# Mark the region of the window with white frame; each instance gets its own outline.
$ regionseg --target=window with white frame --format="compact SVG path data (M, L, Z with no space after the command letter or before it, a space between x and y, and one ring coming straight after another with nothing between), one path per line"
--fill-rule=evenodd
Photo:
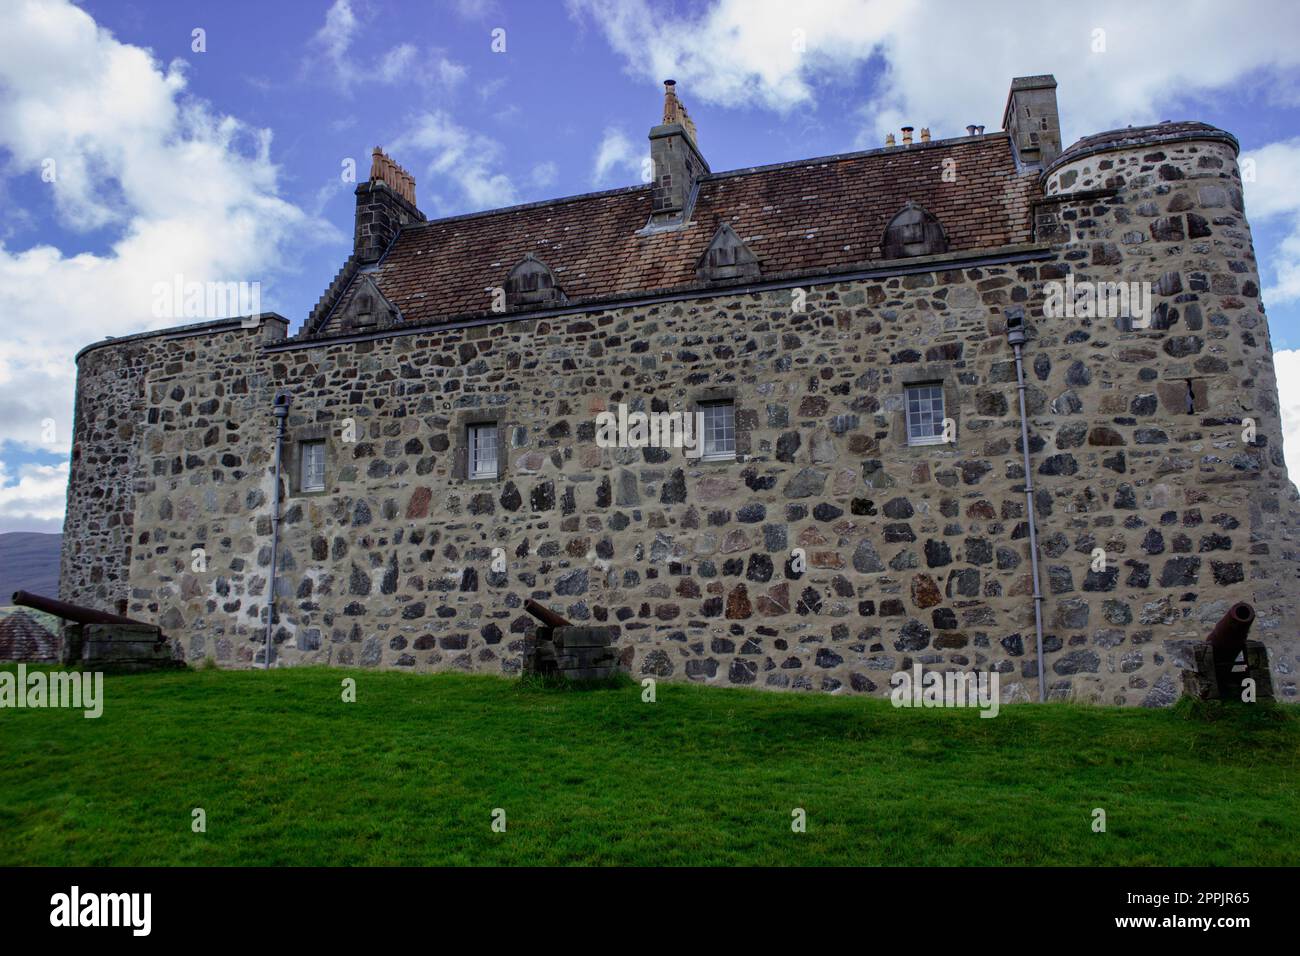
M909 445L922 445L939 444L944 442L944 427L945 413L943 388L940 383L908 385L905 390L907 438Z
M707 460L726 460L735 458L735 438L734 405L731 400L699 403L699 410L703 417L703 446L702 459Z
M498 432L496 423L483 423L468 426L468 478L473 479L495 479L498 475Z
M322 440L300 442L300 490L304 492L316 492L325 490L325 469L326 443Z

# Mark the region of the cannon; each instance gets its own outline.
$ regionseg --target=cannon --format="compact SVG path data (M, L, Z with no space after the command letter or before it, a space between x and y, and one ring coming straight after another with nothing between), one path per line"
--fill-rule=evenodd
M1216 656L1230 657L1234 661L1245 650L1248 635L1255 618L1255 613L1252 606L1244 602L1238 602L1229 609L1207 637L1207 642L1215 648Z
M529 598L524 605L524 609L527 613L541 621L546 627L553 628L572 626L570 622L557 613Z
M19 606L30 607L79 624L98 624L149 627L153 626L130 618L96 610L19 590L12 594L12 604Z
M97 670L136 671L185 666L183 662L176 659L169 641L158 626L123 616L80 606L19 590L12 595L13 604L47 612L65 620L61 662L65 664L81 664Z
M1248 636L1256 616L1253 606L1243 601L1232 605L1207 636L1206 641L1193 647L1194 667L1183 672L1184 693L1199 699L1244 699L1243 686L1247 677L1253 681L1255 699L1272 699L1273 693L1266 646L1262 642L1249 640Z
M571 680L597 680L610 678L618 667L611 628L574 625L562 616L530 598L524 605L524 610L541 622L534 635L525 642L524 668L527 673L561 676Z

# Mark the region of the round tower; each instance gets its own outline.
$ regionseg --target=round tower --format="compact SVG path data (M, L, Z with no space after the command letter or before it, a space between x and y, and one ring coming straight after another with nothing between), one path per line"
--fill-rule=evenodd
M1127 445L1116 487L1132 497L1123 563L1149 565L1149 581L1128 582L1151 592L1138 623L1150 623L1166 657L1182 660L1181 639L1201 639L1234 600L1249 601L1259 614L1251 637L1269 642L1278 693L1295 696L1296 620L1300 620L1299 549L1300 508L1284 462L1276 380L1254 249L1244 210L1238 142L1230 133L1199 122L1169 122L1088 136L1065 150L1042 172L1046 206L1058 210L1038 223L1071 248L1070 296L1092 297L1089 346L1105 350L1087 412L1097 428Z

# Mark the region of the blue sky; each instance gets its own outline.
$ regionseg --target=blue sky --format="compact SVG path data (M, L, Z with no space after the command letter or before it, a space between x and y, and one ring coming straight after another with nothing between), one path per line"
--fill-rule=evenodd
M672 76L698 127L701 149L715 171L873 147L904 123L931 127L935 138L962 135L967 122L997 129L1012 76L1055 73L1066 141L1106 128L1169 119L1199 119L1233 131L1256 164L1247 199L1276 349L1300 349L1300 51L1300 5L1291 2L1189 3L1175 19L1164 4L1125 2L1041 6L1032 20L1014 3L718 0L670 4L586 0L517 2L350 0L281 3L0 0L0 199L0 307L9 333L0 349L0 530L59 530L66 471L75 349L98 338L179 323L152 316L147 289L163 278L259 281L265 307L300 323L350 251L354 188L339 175L350 158L364 179L372 146L382 145L415 175L420 207L432 217L637 183L648 130L659 118L662 79ZM1300 351L1278 357L1288 418L1300 426ZM195 29L203 30L204 52L193 50Z

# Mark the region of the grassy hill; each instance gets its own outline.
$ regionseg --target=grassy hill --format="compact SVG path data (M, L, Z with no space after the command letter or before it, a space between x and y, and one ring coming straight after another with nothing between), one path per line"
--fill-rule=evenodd
M11 593L21 588L48 597L58 597L58 587L61 535L29 532L0 533L0 605L9 605Z
M657 703L645 703L636 684L593 690L558 689L486 676L413 674L304 667L267 672L203 670L106 678L103 717L91 721L72 710L8 710L0 718L0 864L106 865L771 864L1300 865L1300 725L1291 708L1239 705L1218 709L1118 709L1061 704L1007 706L992 720L972 710L897 710L884 700L659 684ZM343 679L356 680L356 702L340 699ZM794 809L807 812L806 833L790 829ZM191 831L195 808L206 812L206 833ZM505 811L507 832L492 832L492 813ZM1097 808L1106 811L1106 832L1092 830Z

